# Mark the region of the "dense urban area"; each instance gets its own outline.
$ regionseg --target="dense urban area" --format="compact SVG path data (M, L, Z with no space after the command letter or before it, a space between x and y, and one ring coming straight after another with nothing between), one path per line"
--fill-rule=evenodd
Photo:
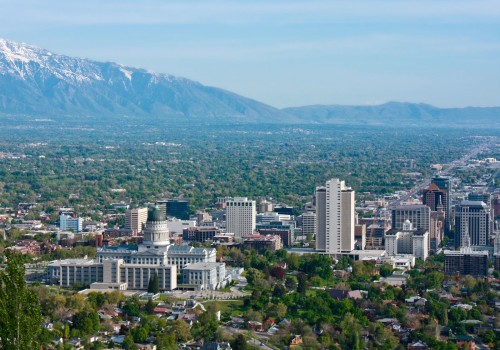
M129 120L115 130L39 120L23 124L6 123L0 134L0 349L369 349L500 349L500 187L500 135L497 130L446 128L386 128L368 126L182 125L172 128L160 122L140 126Z

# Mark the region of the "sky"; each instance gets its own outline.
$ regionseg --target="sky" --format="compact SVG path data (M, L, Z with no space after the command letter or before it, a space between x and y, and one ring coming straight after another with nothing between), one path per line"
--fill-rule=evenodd
M441 107L500 106L500 0L341 0L320 1L268 0L199 1L135 0L22 0L12 1L0 0L0 37L37 46L61 54L103 61L109 61L184 77L234 92L280 108L284 107L319 104L366 105L393 101L426 103Z

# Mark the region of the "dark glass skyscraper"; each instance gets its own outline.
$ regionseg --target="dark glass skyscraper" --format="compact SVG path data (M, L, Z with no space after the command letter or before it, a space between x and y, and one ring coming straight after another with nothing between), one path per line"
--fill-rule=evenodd
M431 186L433 184L437 186L439 190L445 191L445 195L440 198L446 214L445 219L445 232L449 232L451 228L451 218L452 212L451 207L452 209L451 202L451 182L449 178L445 177L438 176L431 179ZM431 208L431 210L436 211L436 209ZM425 199L425 191L424 193L424 201Z
M166 210L167 216L171 216L182 220L188 220L190 212L189 211L189 203L186 201L173 200L169 200L166 204Z
M162 209L165 215L169 217L174 217L183 220L188 220L190 215L189 207L189 203L187 201L173 200L164 200L162 201L157 201L156 204L158 206Z

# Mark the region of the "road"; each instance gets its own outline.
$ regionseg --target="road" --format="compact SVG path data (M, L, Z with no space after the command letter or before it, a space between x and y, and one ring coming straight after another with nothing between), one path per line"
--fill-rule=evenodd
M491 140L480 145L475 147L459 159L445 165L447 167L438 175L444 176L448 176L453 175L453 171L455 168L464 166L469 160L475 157L480 153L489 148L497 142L496 138L492 138ZM411 189L403 196L398 199L389 201L388 206L390 208L395 207L401 205L402 202L406 201L410 198L419 193L430 185L431 181L430 179L424 179Z
M267 340L266 338L261 338L258 333L248 331L248 330L243 329L239 329L229 326L223 326L223 329L230 334L234 336L239 335L237 334L242 334L250 338L247 342L250 345L255 349L275 350L274 349L274 348L270 346L265 343Z

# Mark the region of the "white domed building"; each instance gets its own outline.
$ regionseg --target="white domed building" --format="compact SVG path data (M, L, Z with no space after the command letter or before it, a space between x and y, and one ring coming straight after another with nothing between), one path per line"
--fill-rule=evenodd
M69 287L79 283L83 285L89 284L94 289L117 289L124 290L128 289L139 290L147 289L150 280L153 276L158 275L160 290L172 290L178 288L177 281L177 274L182 275L182 283L179 287L196 290L215 289L223 287L230 281L226 278L225 263L216 263L216 250L212 248L197 248L190 246L176 246L170 244L170 236L165 216L162 210L156 207L148 210L148 219L143 231L144 239L140 245L127 245L104 247L98 249L96 259L71 259L51 262L47 269L47 278L60 286ZM185 268L190 273L182 273Z

